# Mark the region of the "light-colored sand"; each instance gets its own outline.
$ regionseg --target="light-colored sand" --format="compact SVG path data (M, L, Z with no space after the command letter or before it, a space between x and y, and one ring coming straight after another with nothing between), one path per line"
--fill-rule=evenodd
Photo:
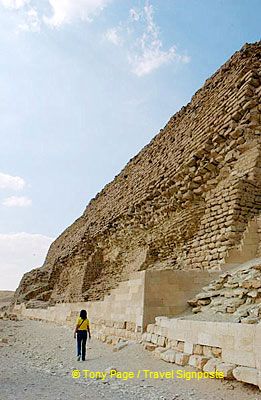
M260 391L255 387L237 382L213 380L208 379L199 381L173 378L173 380L161 379L134 379L127 381L111 378L104 380L83 378L72 378L72 371L87 369L94 371L103 371L107 368L113 366L119 371L133 371L136 375L138 370L167 371L184 369L174 364L169 364L154 358L152 354L143 350L140 344L130 344L118 352L113 352L111 347L94 339L89 344L87 362L77 362L75 355L75 342L71 329L65 327L43 322L33 321L18 321L0 320L0 337L8 340L8 344L0 343L0 366L1 370L0 385L0 400L46 400L102 399L111 400L125 399L178 400L246 400L261 400ZM185 371L194 371L191 367Z
M9 306L13 298L14 292L15 291L8 291L2 290L4 291L0 291L0 311L2 307L4 307Z

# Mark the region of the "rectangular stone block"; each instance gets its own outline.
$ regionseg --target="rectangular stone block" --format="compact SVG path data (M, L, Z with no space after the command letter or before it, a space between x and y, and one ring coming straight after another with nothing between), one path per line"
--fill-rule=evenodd
M177 348L178 341L176 340L170 340L172 339L168 340L168 342L171 348L176 350Z
M164 347L165 345L165 337L163 336L158 336L157 343L159 346Z
M157 325L155 325L154 329L154 333L158 335L162 334L161 333L161 327Z
M236 349L227 348L227 347L222 349L222 359L225 363L234 364L235 364L248 367L255 368L256 364L256 357L255 352L247 352L241 351L240 347Z
M189 365L201 370L202 370L205 364L206 364L209 359L209 358L198 355L191 355L189 359Z
M155 320L156 321L156 325L161 325L159 326L163 327L169 328L170 323L170 319L168 317L160 316L158 317L156 317Z
M236 365L234 364L230 364L216 361L216 370L222 372L223 372L225 380L226 379L232 379L234 378L233 373L234 368L235 370Z
M184 350L184 342L182 341L178 341L177 346L177 350L183 352Z
M220 358L222 353L222 349L218 347L212 347L211 349L212 353L214 356L215 357Z
M261 380L261 323L260 323L256 325L256 327L254 339L254 347L256 354L256 367L260 372L259 371L260 377L260 382Z
M175 359L175 363L182 366L187 365L189 360L190 355L189 354L181 353L177 352L179 353L176 353Z
M215 358L214 360L213 358L209 360L203 367L203 371L206 372L215 372L216 370L216 366L217 362Z
M135 332L136 326L137 325L133 322L129 322L129 320L126 324L126 329L129 331Z
M148 324L147 327L147 332L151 333L155 333L154 332L155 325L153 324Z
M186 342L185 341L184 348L184 352L187 354L191 354L189 355L193 354L193 349L194 345L192 343Z
M154 334L151 334L151 342L155 344L157 344L158 340L158 335Z
M165 336L168 336L168 329L164 327L160 327L159 334L159 335L167 337Z
M242 351L249 352L253 352L254 348L254 339L256 331L256 326L254 325L240 324L239 325L238 329L235 329L235 349L239 349Z
M160 358L161 357L161 353L165 352L167 350L166 347L156 347L154 352L154 356L157 358Z
M168 362L174 363L175 361L176 352L173 350L169 349L164 352L162 352L160 358L165 361Z
M203 353L203 346L199 344L195 344L193 347L193 354L202 355Z
M203 355L207 357L212 357L212 347L208 346L203 346Z
M120 329L125 329L126 325L126 321L114 321L114 324L113 324L115 328Z
M152 334L150 333L146 333L146 340L147 342L151 342Z
M153 351L155 350L157 346L155 344L149 343L144 343L144 349L149 351Z
M256 368L242 367L236 367L233 371L233 376L234 376L236 380L248 383L255 385L257 385L259 384L258 379L258 372Z

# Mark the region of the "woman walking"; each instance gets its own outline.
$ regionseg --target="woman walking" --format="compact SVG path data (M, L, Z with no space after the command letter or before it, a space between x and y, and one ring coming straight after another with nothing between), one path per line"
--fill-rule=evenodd
M90 324L88 319L87 318L87 314L86 310L81 310L77 322L74 333L74 338L76 338L76 333L77 335L77 358L78 362L82 356L82 361L85 361L86 353L87 332L88 332L89 340L91 339L90 328Z

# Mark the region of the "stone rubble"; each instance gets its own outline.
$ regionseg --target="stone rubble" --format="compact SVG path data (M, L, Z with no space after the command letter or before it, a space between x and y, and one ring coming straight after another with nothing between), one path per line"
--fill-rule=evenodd
M219 278L213 281L208 285L202 288L202 290L195 298L188 300L188 304L192 306L192 312L195 313L218 314L230 314L234 322L246 323L251 324L261 322L261 264L252 266L240 268L232 272L228 272L221 274Z

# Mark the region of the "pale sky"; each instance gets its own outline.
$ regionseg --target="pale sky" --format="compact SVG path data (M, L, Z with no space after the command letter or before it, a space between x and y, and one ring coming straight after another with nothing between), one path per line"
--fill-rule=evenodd
M172 115L188 102L196 90L236 51L245 43L260 40L261 0L29 0L0 0L0 204L0 290L16 289L23 273L42 264L51 241L55 238L83 212L90 199L118 174L124 166L167 122Z

